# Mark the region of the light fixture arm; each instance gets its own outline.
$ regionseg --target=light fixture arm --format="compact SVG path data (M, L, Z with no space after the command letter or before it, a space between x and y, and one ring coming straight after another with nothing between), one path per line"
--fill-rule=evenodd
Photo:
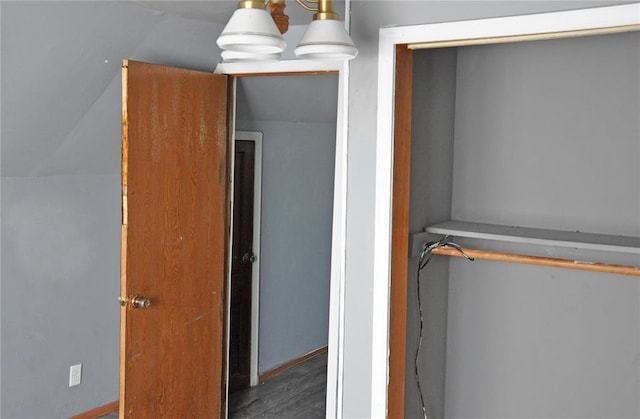
M308 11L317 12L318 10L317 6L315 7L308 6L308 5L301 0L296 0L296 3ZM307 2L312 3L317 3L317 1L311 1L307 0Z
M289 26L289 17L284 10L286 6L285 0L266 0L269 6L270 12L273 19L281 34L287 33Z
M338 14L334 10L334 0L295 0L299 5L305 9L311 11L316 12L313 17L313 20L338 20L339 18ZM306 3L316 4L316 6L314 7L307 5Z

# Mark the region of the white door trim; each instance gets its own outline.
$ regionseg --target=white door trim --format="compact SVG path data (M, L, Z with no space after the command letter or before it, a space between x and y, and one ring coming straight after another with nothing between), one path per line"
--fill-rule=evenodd
M378 118L376 148L376 161L374 235L374 268L373 289L371 409L371 417L384 418L387 414L388 354L389 342L391 238L394 111L396 58L395 51L397 45L459 41L456 45L474 44L495 43L496 38L505 38L531 35L554 34L565 32L567 36L576 36L575 31L621 27L640 24L640 3L569 11L443 23L384 28L380 29L378 64Z
M293 73L308 73L329 72L338 74L338 95L336 129L336 146L334 184L331 264L331 277L329 311L327 384L326 414L327 418L342 418L342 411L344 335L345 264L346 240L347 165L348 119L348 98L349 66L348 62L297 60L286 60L277 62L265 63L256 62L222 63L216 67L215 73L233 76L270 75L289 75ZM231 123L235 125L235 114Z
M248 131L235 131L234 141L242 140L254 142L255 147L254 152L254 190L252 252L257 258L252 267L251 326L250 353L250 385L254 386L258 384L258 358L259 336L259 306L260 300L259 296L260 266L261 261L260 252L261 212L262 159L262 146L263 134L260 132Z

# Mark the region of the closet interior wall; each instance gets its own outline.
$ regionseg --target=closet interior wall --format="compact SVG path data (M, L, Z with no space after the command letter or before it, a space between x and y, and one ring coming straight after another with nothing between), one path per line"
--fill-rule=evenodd
M451 201L452 195L456 73L457 50L453 48L416 52L413 57L413 93L410 198L409 233L420 233L426 225L442 222L451 218ZM428 268L429 279L421 282L425 339L421 351L420 372L424 394L434 417L444 417L447 319L447 310L449 279L449 258L434 258ZM417 258L410 258L408 277L405 417L420 417L421 411L415 378L415 355L418 336L419 319L416 295Z
M414 51L414 69L410 217L410 233L420 233L425 226L450 219L506 225L633 236L640 236L640 49L640 32L529 42ZM640 416L640 281L635 277L552 268L435 256L420 277L425 316L425 340L419 361L424 392L433 417L636 417ZM638 265L638 255L592 251L453 238L470 248L621 264ZM416 258L410 258L407 324L407 353L405 410L407 417L419 417L420 410L415 381L413 360L418 327L416 292Z

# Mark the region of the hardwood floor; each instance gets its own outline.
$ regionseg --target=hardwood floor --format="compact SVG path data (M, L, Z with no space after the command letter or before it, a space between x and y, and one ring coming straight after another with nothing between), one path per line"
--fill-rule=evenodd
M241 390L229 396L229 418L234 419L263 418L273 418L292 419L303 418L307 419L320 418L325 418L327 354L324 353L284 372L257 386Z
M327 374L327 352L285 371L257 386L237 391L229 396L229 419L265 418L292 419L304 418L308 419L325 418L325 407ZM114 412L99 419L118 419L118 413Z

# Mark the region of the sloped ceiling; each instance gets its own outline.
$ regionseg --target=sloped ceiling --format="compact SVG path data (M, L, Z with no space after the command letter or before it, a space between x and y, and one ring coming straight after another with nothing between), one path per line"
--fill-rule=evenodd
M121 60L131 59L204 71L213 71L221 54L215 42L225 23L236 8L237 1L161 1L157 2L69 1L1 1L0 6L1 30L1 145L0 152L2 176L31 177L37 176L118 174L120 169L120 152ZM320 104L301 96L290 81L273 80L272 87L279 91L281 100L297 104L295 115L280 114L280 120L310 118L301 116L309 105L308 115L320 115L316 109ZM258 120L272 114L272 107L263 100L251 105L252 113ZM290 4L288 9L293 25L300 20L310 21L310 12L299 12L300 7ZM305 28L293 26L290 36L299 37Z
M179 1L131 1L139 6L155 10L162 11L189 19L198 20L202 20L214 23L225 24L237 7L238 1L211 0L207 1L196 1L183 0ZM286 4L285 11L289 18L290 25L306 25L311 19L311 13L296 5L294 0L289 0L289 4ZM344 9L343 1L341 5L343 11Z

